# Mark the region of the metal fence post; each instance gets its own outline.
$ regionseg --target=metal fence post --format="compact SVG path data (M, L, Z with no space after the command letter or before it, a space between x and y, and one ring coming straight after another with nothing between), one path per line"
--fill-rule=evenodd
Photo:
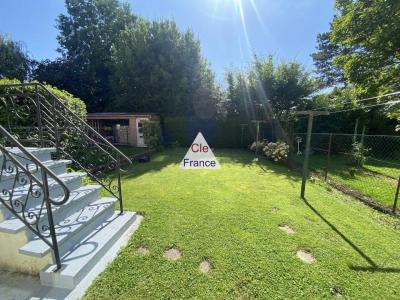
M311 136L313 124L313 117L314 117L313 113L310 113L308 117L308 124L306 141L305 156L303 164L302 179L301 194L301 198L303 198L304 200L305 194L305 188L308 175L309 156L310 154Z
M257 158L258 152L258 144L259 140L258 142L259 138L259 124L261 123L257 122L256 124L257 128L256 126L256 133L257 131L256 136L256 149L255 154Z
M394 201L392 212L395 214L397 206L398 196L399 198L400 186L400 175L399 177L397 187L397 188Z
M355 143L357 141L358 127L359 122L359 118L357 118L356 121L354 131L353 139L353 143Z
M364 142L365 136L366 127L367 126L363 125L362 134L361 133L361 138L360 142L362 147L364 146Z
M56 262L56 266L57 266L56 270L60 270L61 268L61 263L59 251L57 238L55 230L54 222L51 208L50 197L49 192L48 179L46 171L43 168L41 172L42 177L43 189L43 195L48 215L49 226L50 236L51 234L52 245L54 256Z
M117 161L118 183L119 200L120 210L120 214L123 214L124 211L123 206L122 192L121 177L121 167L120 158L118 155Z
M329 136L329 141L328 150L326 166L325 173L325 181L327 180L329 168L330 166L331 155L332 139L333 135L331 132Z
M56 150L57 158L59 159L61 158L60 143L60 135L58 125L58 111L56 108L56 100L53 96L52 110L53 110L54 123L55 141Z
M43 128L42 123L41 108L41 104L40 99L38 95L38 87L39 86L35 85L35 95L37 110L37 120L39 132L40 147L44 147Z
M301 111L297 112L297 115L308 115L308 122L307 133L306 144L305 155L303 163L302 179L302 183L300 196L304 199L305 195L305 188L308 175L309 160L311 141L311 137L313 124L313 120L314 116L327 115L329 115L329 112L325 111L314 111L310 110L312 111Z

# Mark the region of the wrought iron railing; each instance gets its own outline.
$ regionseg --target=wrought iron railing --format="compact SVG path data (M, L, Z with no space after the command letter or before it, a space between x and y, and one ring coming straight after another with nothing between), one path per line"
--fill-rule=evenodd
M14 216L22 221L34 234L45 242L53 251L57 269L61 268L61 265L52 212L52 205L62 205L68 200L70 192L65 184L56 175L34 156L7 131L0 125L0 134L3 144L7 144L11 147L6 147L0 143L0 183L5 184L0 192L0 203L11 212ZM49 179L57 183L62 188L62 195L55 198L51 197L49 190ZM9 183L5 183L8 179Z
M9 131L18 137L23 144L41 146L56 147L56 158L70 159L73 163L72 167L86 172L90 178L99 184L114 197L119 200L120 211L123 212L123 206L121 184L121 165L132 161L89 125L68 106L42 84L38 83L23 83L25 84L0 85L0 109L4 112L0 114L0 124L4 123Z
M83 118L73 111L73 107L70 107L43 85L39 83L24 83L22 84L0 85L0 125L2 125L0 132L0 150L3 154L1 174L10 173L15 173L15 185L2 191L1 202L32 231L52 248L58 269L61 266L56 237L51 211L51 205L62 205L66 200L56 203L49 195L48 185L50 177L63 187L66 199L68 199L69 192L62 181L26 150L26 146L47 147L55 148L55 159L67 159L72 161L72 168L83 171L91 178L118 200L121 214L123 210L123 201L121 185L121 165L125 163L132 164L131 160L85 122ZM30 172L30 167L22 165L15 156L6 146L17 147L32 164L41 170L41 177L34 175ZM40 198L47 213L43 214L42 208L37 214L27 210L27 202L34 198ZM28 197L22 201L13 198L17 185L28 185ZM46 215L49 221L43 226L40 220L42 215ZM49 232L49 237L44 233Z

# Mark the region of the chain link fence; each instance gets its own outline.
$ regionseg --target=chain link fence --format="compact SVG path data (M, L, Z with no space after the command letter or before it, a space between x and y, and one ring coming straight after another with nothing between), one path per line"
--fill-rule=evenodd
M400 182L400 136L380 135L346 134L326 133L313 133L311 141L310 165L310 170L336 188L361 200L374 208L387 212L396 213ZM306 137L306 133L295 134L295 154L293 158L295 165L301 166L304 157Z

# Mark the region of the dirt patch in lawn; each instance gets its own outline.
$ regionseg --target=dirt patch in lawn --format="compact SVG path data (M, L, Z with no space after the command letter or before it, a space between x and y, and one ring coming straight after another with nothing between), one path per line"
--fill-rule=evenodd
M148 255L150 254L150 250L145 246L140 246L136 249L136 253L140 255Z
M181 253L179 249L175 248L171 248L167 250L166 250L164 254L164 258L169 259L167 260L175 261L181 258Z
M302 249L299 249L296 254L299 259L304 262L310 264L314 262L315 262L316 259L315 258L310 251Z
M200 263L199 268L200 272L203 273L209 273L211 271L211 267L212 268L210 263L207 259L203 259Z
M288 234L294 234L295 232L295 231L290 225L283 223L285 224L281 224L277 227L281 230Z

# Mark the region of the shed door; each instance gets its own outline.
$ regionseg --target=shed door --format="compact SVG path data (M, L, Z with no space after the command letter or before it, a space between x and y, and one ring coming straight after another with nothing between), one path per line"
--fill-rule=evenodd
M146 147L144 140L143 131L143 122L150 120L147 118L136 118L137 137L137 146L140 147Z

